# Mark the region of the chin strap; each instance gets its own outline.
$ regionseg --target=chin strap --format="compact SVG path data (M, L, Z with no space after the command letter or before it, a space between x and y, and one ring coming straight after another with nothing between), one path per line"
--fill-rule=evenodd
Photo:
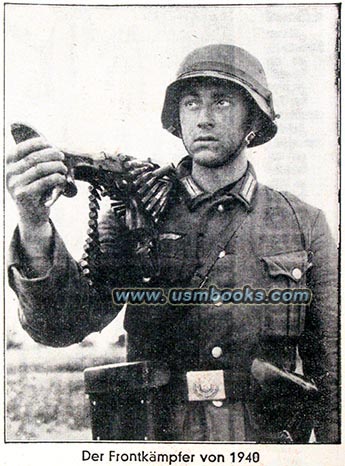
M235 152L234 151L233 156L237 156L236 157L249 145L251 141L255 138L256 134L253 130L251 130L242 141L239 145Z
M247 147L255 137L256 135L254 131L250 131L245 138L244 141L246 145Z

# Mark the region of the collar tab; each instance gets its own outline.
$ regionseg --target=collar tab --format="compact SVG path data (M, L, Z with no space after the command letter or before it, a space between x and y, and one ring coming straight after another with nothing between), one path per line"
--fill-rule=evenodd
M188 175L180 179L180 181L189 195L191 199L192 201L201 195L205 193L204 192L201 187L199 187L197 183L194 180L191 175Z
M238 197L244 202L247 207L248 208L252 208L252 200L257 188L257 184L258 184L255 176L252 172L252 171L250 164L249 167L245 175L241 184L240 183L240 188L237 194Z

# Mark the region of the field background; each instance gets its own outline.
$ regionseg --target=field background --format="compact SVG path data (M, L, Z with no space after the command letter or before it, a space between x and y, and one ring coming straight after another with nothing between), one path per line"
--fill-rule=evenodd
M32 341L18 325L8 330L6 359L7 363L6 418L6 438L11 441L30 440L70 440L92 440L89 413L89 401L84 392L83 370L88 367L110 363L123 362L125 358L125 341L120 315L116 320L100 333L90 335L81 343L65 348L49 348Z

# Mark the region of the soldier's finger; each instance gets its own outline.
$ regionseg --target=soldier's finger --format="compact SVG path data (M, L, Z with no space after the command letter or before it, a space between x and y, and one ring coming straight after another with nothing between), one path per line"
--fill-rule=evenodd
M26 197L28 199L33 198L37 198L37 196L41 196L47 191L59 186L63 186L66 181L65 177L59 173L55 173L35 181L28 185L16 187L13 193L13 197L20 201L20 202L25 200Z
M48 162L40 163L36 165L30 169L21 174L14 176L9 180L8 185L9 189L11 189L11 181L13 177L13 184L27 185L39 179L50 175L55 173L59 173L65 176L67 173L67 168L62 162L58 161L57 162Z
M51 143L50 145L45 138L41 137L32 138L17 144L17 150L8 156L7 163L15 162L21 159L26 156L30 153L50 147L51 147Z
M20 160L12 164L12 166L8 169L14 174L18 174L23 173L33 167L43 162L63 161L65 157L62 151L58 151L54 148L48 148L33 152L28 155Z

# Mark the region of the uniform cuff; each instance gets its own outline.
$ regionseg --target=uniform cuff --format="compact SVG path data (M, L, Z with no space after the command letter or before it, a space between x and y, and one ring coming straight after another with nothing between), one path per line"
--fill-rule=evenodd
M8 267L9 284L18 296L21 305L26 311L26 318L30 320L27 310L33 307L37 310L37 303L40 303L39 308L46 309L52 307L54 302L62 300L56 295L63 290L66 283L69 279L71 272L77 273L77 266L75 262L68 252L60 236L52 223L52 234L51 253L52 263L51 267L44 276L32 278L28 278L25 274L25 254L21 242L18 227L16 228L10 245Z

